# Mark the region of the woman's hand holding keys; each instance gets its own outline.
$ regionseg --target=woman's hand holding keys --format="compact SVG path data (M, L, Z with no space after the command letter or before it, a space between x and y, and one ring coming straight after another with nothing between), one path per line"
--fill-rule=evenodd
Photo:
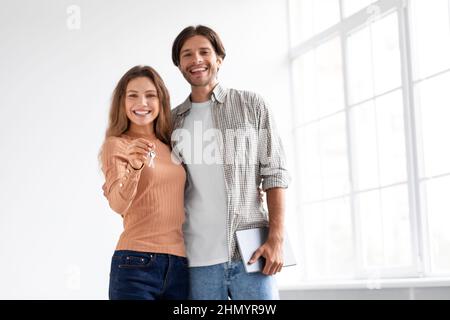
M127 147L126 153L127 159L130 164L135 170L139 170L145 165L149 165L150 158L150 153L155 154L154 152L155 148L155 144L146 139L142 138L137 138L139 139L132 140L130 144Z

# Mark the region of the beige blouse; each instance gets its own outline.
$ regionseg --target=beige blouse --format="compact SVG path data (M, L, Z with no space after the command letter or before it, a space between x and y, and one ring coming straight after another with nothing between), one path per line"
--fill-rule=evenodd
M182 229L185 218L184 205L184 189L186 178L186 174L182 165L172 161L170 148L158 139L150 140L155 143L156 156L154 160L154 167L145 166L139 170L133 169L126 159L125 154L127 144L138 137L124 134L119 137L108 137L103 144L102 158L102 168L105 178L103 190L111 208L123 217L124 230L120 237L116 250L130 250L143 252L166 253L186 257Z

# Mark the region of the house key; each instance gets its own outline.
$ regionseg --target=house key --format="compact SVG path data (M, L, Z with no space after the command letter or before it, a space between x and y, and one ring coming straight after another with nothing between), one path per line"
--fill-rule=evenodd
M156 156L156 152L153 150L152 149L149 153L149 155L150 159L149 164L148 166L152 168L155 168L154 160Z

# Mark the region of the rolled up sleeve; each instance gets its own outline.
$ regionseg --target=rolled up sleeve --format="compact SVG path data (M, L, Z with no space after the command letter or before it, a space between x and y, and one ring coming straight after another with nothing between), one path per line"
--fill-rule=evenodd
M274 120L267 105L261 97L259 97L260 112L259 119L258 142L258 157L260 169L260 173L262 180L262 187L264 191L273 188L288 188L291 178L287 168L286 158L282 142L278 134Z

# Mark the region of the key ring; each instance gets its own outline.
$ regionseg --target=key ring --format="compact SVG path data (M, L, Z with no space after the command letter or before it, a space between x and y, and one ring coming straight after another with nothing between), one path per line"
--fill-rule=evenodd
M150 161L148 166L152 168L155 168L154 160L156 156L156 152L153 150L151 150L148 155L150 157Z

